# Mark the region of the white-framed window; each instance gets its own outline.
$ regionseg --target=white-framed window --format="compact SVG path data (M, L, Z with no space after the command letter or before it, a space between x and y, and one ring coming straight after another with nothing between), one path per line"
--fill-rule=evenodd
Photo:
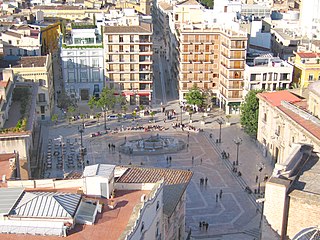
M82 71L81 70L80 75L81 82L86 82L88 78L88 76L87 71Z
M92 66L95 67L99 67L99 59L95 58L93 58L92 61Z
M314 75L313 74L309 74L309 81L313 81L314 79Z
M68 59L67 63L67 67L70 68L74 68L74 61L73 63L72 59Z
M68 72L68 82L74 82L75 80L75 73L73 72Z
M92 71L92 80L95 82L99 82L100 80L100 72L98 71Z

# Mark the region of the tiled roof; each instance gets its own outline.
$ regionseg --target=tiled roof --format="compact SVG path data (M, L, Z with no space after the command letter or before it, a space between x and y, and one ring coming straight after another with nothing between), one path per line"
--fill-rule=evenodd
M159 6L164 10L171 10L169 9L173 7L169 4L165 2L159 2Z
M45 9L50 10L50 9L54 10L80 10L84 8L80 6L68 6L64 5L54 6L42 6L38 5L33 7L35 8L33 9L40 9L47 10Z
M11 66L13 68L20 68L22 63L22 67L44 67L46 63L46 60L47 56L30 56L28 57L21 57L20 59L16 60L4 60L0 61L0 68L7 68Z
M150 24L144 24L141 26L106 26L104 29L104 33L108 34L111 33L152 33Z
M298 97L292 93L286 90L282 91L272 92L267 92L259 93L259 96L269 103L275 107L276 107L281 105L281 101L286 101L292 103L299 101L301 101L301 98Z
M201 5L195 0L187 0L183 1L177 4L178 5Z
M47 218L70 218L74 216L76 212L79 203L81 199L81 195L75 194L62 193L44 192L25 192L23 196L11 212L10 215L17 217Z
M9 159L11 158L15 158L15 154L13 153L3 153L5 154L0 154L0 177L1 179L3 175L5 175L7 180L10 179L10 178L12 174L12 169L10 168L10 164ZM1 103L2 98L1 96L0 101Z
M20 38L21 38L22 34L10 31L6 31L1 34L5 34L13 37Z
M298 55L302 58L315 58L320 57L320 53L310 52L297 52L297 56Z
M164 206L164 214L171 216L173 212L180 200L185 190L191 179L193 174L191 171L171 169L153 168L142 168L134 167L129 169L116 181L123 183L155 183L164 178L164 194L163 198Z
M107 177L109 178L114 171L114 169L116 166L117 165L103 164L96 164L94 165L86 166L84 170L83 175L85 177L100 176Z
M312 135L318 139L320 140L320 126L315 123L314 123L308 119L306 119L297 114L283 106L278 106L279 109L284 113L291 119L297 123L299 125L305 129Z

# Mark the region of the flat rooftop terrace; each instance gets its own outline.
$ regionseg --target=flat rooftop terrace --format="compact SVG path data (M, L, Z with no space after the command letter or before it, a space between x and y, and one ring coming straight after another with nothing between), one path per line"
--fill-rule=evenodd
M68 236L64 238L65 237L45 236L26 235L6 234L0 234L0 239L3 240L60 240L64 239L71 240L86 240L90 239L109 240L117 240L119 238L126 228L130 217L134 208L137 204L141 202L141 197L143 194L147 194L151 191L135 191L117 190L116 195L117 195L113 200L118 203L114 209L110 209L106 204L111 200L106 199L96 198L91 199L98 200L105 203L102 213L97 214L96 220L94 225L81 225L77 224L72 230L68 232ZM90 197L85 197L86 199L90 199Z

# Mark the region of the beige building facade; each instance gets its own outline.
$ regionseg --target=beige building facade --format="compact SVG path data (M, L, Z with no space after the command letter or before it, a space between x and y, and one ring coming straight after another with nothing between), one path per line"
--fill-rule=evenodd
M106 26L104 29L104 35L103 39L104 43L104 52L105 66L106 84L109 88L113 88L120 94L125 96L130 105L149 105L151 101L153 77L152 72L152 56L153 52L152 47L152 24L140 23L140 26Z
M52 60L51 53L45 56L21 57L21 59L13 62L9 61L2 61L0 68L5 69L10 69L13 71L14 77L15 82L33 82L38 85L38 89L36 105L36 113L39 120L50 120L51 116L54 106L54 94Z

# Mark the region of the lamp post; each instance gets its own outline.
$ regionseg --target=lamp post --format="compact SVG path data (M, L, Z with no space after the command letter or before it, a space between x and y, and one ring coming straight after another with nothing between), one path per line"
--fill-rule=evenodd
M183 106L181 104L180 109L181 110L180 113L181 116L180 123L182 126L182 112Z
M260 194L261 184L261 173L265 166L264 167L264 163L260 162L262 163L258 164L257 165L259 173L258 186L258 194Z
M241 145L242 141L242 140L239 136L238 138L233 140L237 147L236 161L236 165L239 165L239 160L238 162L239 158L239 146Z
M223 118L219 118L215 121L219 124L219 134L218 143L221 143L221 126L223 123Z
M256 200L257 203L261 203L261 213L259 225L259 240L263 239L262 238L262 234L263 220L264 220L263 218L263 214L264 208L265 198L260 198Z
M83 139L83 134L84 130L83 126L81 127L82 126L78 126L78 130L80 134L80 152L81 162L82 170L84 170L84 156L85 152L84 154Z

